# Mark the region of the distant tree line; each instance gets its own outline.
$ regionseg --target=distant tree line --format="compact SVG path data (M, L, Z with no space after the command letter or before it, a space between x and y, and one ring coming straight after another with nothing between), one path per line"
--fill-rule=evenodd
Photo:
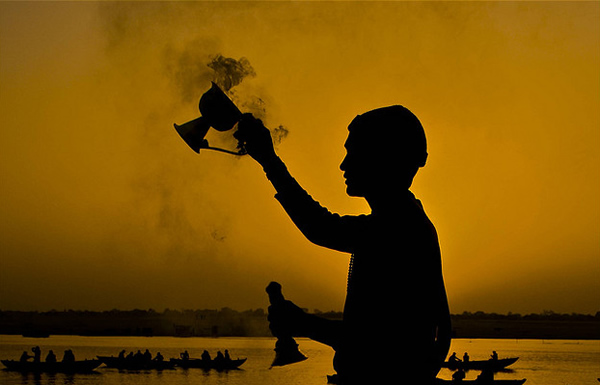
M238 336L259 337L270 336L266 311L262 309L239 311L228 308L217 309L192 310L188 309L178 310L166 309L161 312L152 309L114 310L104 311L70 310L32 311L0 311L0 334L42 336L52 334L67 335L114 336L178 336L182 337L201 336ZM537 314L524 315L512 313L505 314L489 313L478 311L452 315L453 330L455 338L507 338L530 339L600 339L600 311L594 315L586 314L563 314L547 311ZM313 313L329 319L342 319L342 312L332 311L324 312L315 309ZM385 309L381 311L373 311L374 318L389 311Z
M596 321L600 320L600 310L595 315L587 314L580 314L576 313L566 314L557 313L546 310L539 314L530 314L524 315L509 312L508 314L487 313L479 311L473 313L471 312L464 312L458 315L452 315L453 318L458 319L502 320L528 320L537 321L541 320L560 321Z

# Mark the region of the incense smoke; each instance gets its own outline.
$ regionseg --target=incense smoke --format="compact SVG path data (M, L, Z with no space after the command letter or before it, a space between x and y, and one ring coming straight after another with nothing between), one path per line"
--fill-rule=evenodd
M234 87L241 83L248 76L253 77L257 75L247 58L243 57L238 60L231 58L227 58L221 55L218 55L213 58L211 62L206 65L214 71L213 81L223 89L223 91L228 92Z
M199 116L198 101L214 82L222 88L242 112L250 112L273 129L274 144L278 144L289 132L279 124L269 124L269 98L250 60L240 55L234 59L222 53L223 47L219 37L198 33L190 34L186 23L171 12L166 11L164 4L146 3L134 6L127 3L111 3L100 5L100 15L105 34L105 51L111 84L123 90L113 102L119 106L127 106L119 116L121 123L132 135L128 153L132 155L133 173L129 186L131 197L126 206L133 214L123 216L113 228L106 231L107 259L122 261L121 277L131 276L127 267L143 255L145 270L141 273L137 269L134 274L146 277L148 282L176 281L188 289L183 291L156 288L152 295L148 295L149 284L136 286L138 301L135 306L142 306L147 297L160 298L165 305L174 306L185 303L213 304L238 302L238 297L224 299L230 291L222 291L222 286L237 287L250 285L247 273L252 270L254 250L241 254L237 247L240 238L238 210L242 203L223 202L223 194L218 186L242 173L242 166L251 162L237 162L229 155L213 154L194 159L171 125ZM222 133L210 129L208 139L212 145L233 150L237 144L231 132ZM111 246L115 239L123 239L118 248ZM184 14L189 5L174 8Z
M247 58L243 57L237 60L220 54L212 55L205 55L203 48L207 43L200 40L195 40L190 43L179 53L175 52L172 48L167 51L166 71L173 85L176 89L183 103L199 100L201 96L210 86L210 81L216 83L232 100L242 112L252 113L256 118L260 119L268 126L268 116L265 98L247 91L259 92L252 88L246 88L244 92L239 92L235 88L248 78L253 78L257 76L256 72ZM289 135L289 130L284 126L280 124L271 129L273 141L276 146Z
M263 98L252 95L241 97L232 88L240 84L246 77L255 77L256 73L247 58L242 57L238 60L231 58L227 58L221 55L216 55L207 66L214 70L213 81L223 89L232 99L241 110L249 112L266 123L267 115L267 111L266 104ZM274 145L278 145L289 133L288 129L281 124L271 130Z

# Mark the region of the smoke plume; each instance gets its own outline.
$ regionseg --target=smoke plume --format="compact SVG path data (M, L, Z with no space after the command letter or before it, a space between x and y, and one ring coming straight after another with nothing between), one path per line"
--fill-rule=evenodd
M247 58L242 57L238 60L231 58L227 58L221 55L217 55L206 65L214 71L213 81L224 91L229 92L234 87L241 83L248 76L253 77L257 75Z
M248 59L244 57L237 59L226 57L221 54L206 54L206 47L211 45L209 41L193 40L180 53L171 48L167 50L165 68L171 82L182 101L186 103L199 100L201 96L210 86L210 81L216 83L230 98L242 112L249 112L269 126L269 118L266 100L255 88L247 87L241 92L236 89L245 79L254 78L258 75ZM289 134L289 130L284 126L280 124L271 129L273 141L277 147Z

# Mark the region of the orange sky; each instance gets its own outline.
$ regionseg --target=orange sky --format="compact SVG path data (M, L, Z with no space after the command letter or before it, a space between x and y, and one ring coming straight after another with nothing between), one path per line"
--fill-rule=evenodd
M600 303L600 2L499 2L315 3L259 2L139 3L1 2L0 17L0 309L48 309L217 308L227 306L242 310L268 306L264 288L271 279L282 282L286 296L305 308L342 309L348 256L312 245L301 236L273 197L274 191L254 161L211 152L196 155L178 138L171 125L197 117L197 100L210 84L204 64L212 54L248 59L258 75L236 88L239 101L258 96L266 102L268 126L286 125L291 134L279 145L279 154L302 185L320 202L338 213L367 213L365 201L346 197L340 168L347 125L355 115L383 105L402 104L414 111L426 128L430 157L427 165L417 176L413 188L439 232L451 311L539 312L544 311L596 313Z

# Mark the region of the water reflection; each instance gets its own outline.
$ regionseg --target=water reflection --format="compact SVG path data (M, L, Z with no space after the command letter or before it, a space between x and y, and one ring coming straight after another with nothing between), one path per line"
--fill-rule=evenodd
M57 384L74 385L76 384L76 374L46 373L20 373L18 374L21 378L20 383L24 385L53 385ZM95 373L98 375L101 373Z
M146 347L159 350L167 357L174 357L187 348L192 356L199 354L205 349L211 350L228 349L234 354L249 358L242 370L223 372L179 368L166 371L121 371L100 366L94 374L25 374L0 370L0 385L58 385L62 384L77 385L190 385L194 384L211 385L279 385L283 384L326 385L326 375L335 373L332 367L332 352L328 347L303 339L298 341L310 358L303 362L284 367L269 369L273 356L273 339L261 338L221 338L217 339L203 338L131 338L123 339L62 336L58 338L51 337L43 341L35 341L44 350L60 347L72 347L78 357L90 359L101 354L112 354L122 348ZM596 384L600 359L600 341L555 341L551 344L536 340L453 340L452 351L468 352L472 359L482 359L488 356L491 350L497 350L501 356L520 356L519 360L508 371L496 373L497 380L527 378L526 385ZM17 358L23 349L31 345L33 341L14 336L0 336L0 358ZM452 372L444 368L438 377L451 380ZM466 380L472 380L478 375L478 371L469 371Z

